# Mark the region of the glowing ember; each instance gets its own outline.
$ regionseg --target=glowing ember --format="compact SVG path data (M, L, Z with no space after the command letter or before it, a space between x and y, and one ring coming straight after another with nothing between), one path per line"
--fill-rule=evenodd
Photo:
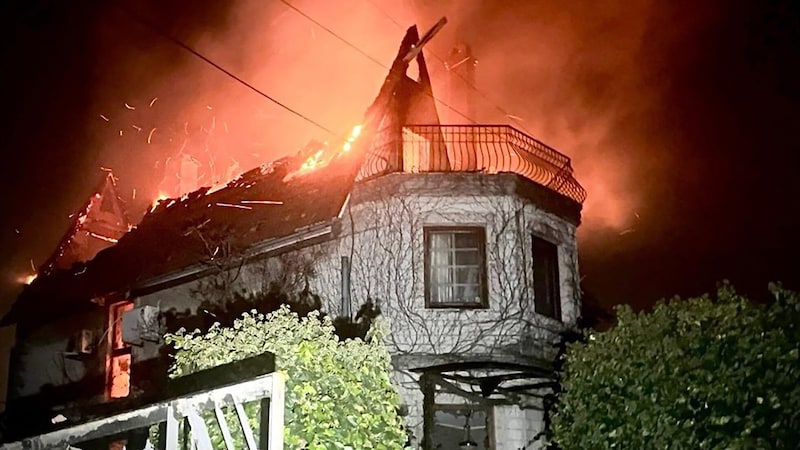
M38 274L37 273L33 273L20 278L19 282L26 285L30 285L38 276Z
M252 204L271 205L281 205L285 204L281 201L261 200L242 200L241 203L244 204Z
M216 206L223 207L235 208L239 209L252 210L252 207L248 206L234 204L217 202L219 203L215 203Z
M162 200L165 200L169 198L169 195L162 191L159 191L157 196L154 200L151 207L150 212L153 212L157 207Z
M89 232L89 235L95 238L108 242L113 243L117 243L118 241L117 239L101 235L93 232Z
M322 159L321 159L324 154L324 150L318 150L315 154L309 157L301 166L301 170L312 170L318 166L322 164Z

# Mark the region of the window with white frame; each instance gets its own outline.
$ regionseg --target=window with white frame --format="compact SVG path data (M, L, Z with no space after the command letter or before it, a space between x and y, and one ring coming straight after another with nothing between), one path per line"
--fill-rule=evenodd
M486 275L485 232L483 227L436 227L424 227L425 269L425 286L426 306L432 308L464 307L483 308L488 307Z

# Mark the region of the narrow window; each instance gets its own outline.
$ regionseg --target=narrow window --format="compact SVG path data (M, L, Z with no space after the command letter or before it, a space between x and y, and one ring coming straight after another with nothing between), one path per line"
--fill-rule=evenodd
M485 230L480 227L425 227L424 232L425 260L425 290L427 307L462 307L481 308L488 306L487 295L485 256Z
M555 319L560 320L561 313L560 308L560 294L558 260L558 250L556 245L539 237L533 236L533 256L534 296L535 312Z
M133 302L127 301L111 304L109 308L108 343L109 351L107 361L107 375L106 388L109 398L118 398L127 397L130 393L131 363L131 348L122 339L122 314L127 311L133 309Z

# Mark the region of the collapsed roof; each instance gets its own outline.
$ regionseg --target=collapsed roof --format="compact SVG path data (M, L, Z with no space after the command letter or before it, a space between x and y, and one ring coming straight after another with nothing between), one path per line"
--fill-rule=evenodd
M338 217L355 182L366 154L382 154L381 147L392 144L387 137L399 132L407 120L439 124L421 48L432 32L420 39L416 27L410 27L402 41L399 52L375 100L366 112L360 139L354 141L349 151L315 150L311 148L293 157L284 158L246 172L220 189L203 188L177 199L161 200L145 215L140 224L119 238L117 244L101 251L90 261L77 261L71 267L50 271L26 287L0 324L18 323L18 327L25 328L28 316L43 324L50 318L97 307L92 301L99 297L129 293L157 277L211 261L220 256L239 254L255 245L283 238L330 223ZM419 65L419 80L413 80L405 74L412 59ZM308 158L314 158L315 169L306 171ZM47 302L47 308L41 308L42 302Z

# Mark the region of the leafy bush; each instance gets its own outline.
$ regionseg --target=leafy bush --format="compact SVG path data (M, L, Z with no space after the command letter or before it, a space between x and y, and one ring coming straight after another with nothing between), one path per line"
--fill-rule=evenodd
M798 344L800 340L800 294L775 287L771 289L775 299L770 306L756 305L736 293L730 286L724 285L718 292L716 302L706 297L658 304L652 312L635 314L629 307L618 308L618 325L606 333L588 334L585 342L571 345L567 351L561 392L553 419L553 441L561 449L634 449L657 448L735 449L796 448L800 440L800 367Z
M175 377L267 352L275 353L277 369L287 374L285 424L285 448L308 449L400 449L407 440L397 411L398 397L389 379L390 358L381 338L381 326L372 326L366 341L352 338L341 342L335 335L331 320L313 312L302 318L285 306L269 314L246 313L230 327L214 326L206 333L179 331L166 337L177 351L170 376Z

